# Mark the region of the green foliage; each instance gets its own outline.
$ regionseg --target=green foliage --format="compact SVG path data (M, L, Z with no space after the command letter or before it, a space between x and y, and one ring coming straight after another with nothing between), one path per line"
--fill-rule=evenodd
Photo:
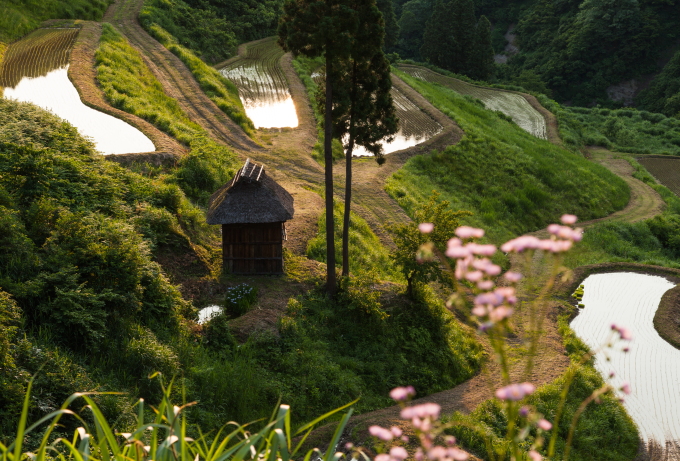
M350 250L349 257L351 266L355 272L374 271L383 279L396 281L401 279L398 273L390 262L389 252L374 233L364 219L352 212L350 220L350 230L349 234ZM307 243L307 257L326 263L326 220L325 213L320 216L318 224L319 233ZM334 225L336 238L341 238L344 204L336 202L334 208ZM336 261L341 261L341 250L338 246L336 250Z
M481 16L476 26L476 34L474 46L474 52L471 59L470 71L470 75L477 80L489 81L493 76L495 71L494 58L494 51L491 39L491 25L485 16Z
M649 87L644 90L638 95L637 102L643 108L652 112L659 112L671 117L680 118L680 50L678 50L659 75L654 78Z
M213 9L194 8L182 0L152 0L146 2L139 16L140 23L148 30L154 22L175 37L181 45L189 49L204 60L213 64L230 57L235 54L239 42L234 29L234 25L221 16Z
M112 0L0 0L0 42L11 42L39 27L42 21L55 18L66 19L100 20Z
M430 84L399 73L401 77L459 124L466 134L458 144L439 152L413 158L387 181L386 190L412 215L427 198L427 193L435 189L456 209L465 209L474 212L472 217L461 219L462 223L486 228L492 241L498 242L507 240L519 234L538 229L558 220L563 212L574 213L584 220L606 215L626 205L629 198L629 191L625 182L606 169L560 147L536 138L452 91L435 84Z
M627 108L615 110L596 108L564 107L552 101L549 108L558 117L561 135L565 142L575 147L598 145L617 151L641 154L680 155L680 120L673 118L668 118L661 114Z
M225 310L230 316L237 317L243 315L248 311L257 300L257 288L244 283L228 289L225 299Z
M378 284L369 276L364 279L354 280L349 287L343 283L343 288L335 301L318 292L311 292L290 302L286 314L280 321L281 339L277 342L270 340L267 354L259 353L258 359L277 371L295 369L296 373L287 373L278 375L283 391L283 401L289 402L302 413L303 419L326 410L326 405L363 395L357 409L362 411L376 408L390 403L386 396L390 389L405 382L412 383L421 396L447 388L470 377L480 365L482 349L465 327L460 325L435 294L425 289L416 301L395 295L389 285ZM371 291L389 296L389 303L375 296Z
M422 40L423 44L420 49L420 55L432 65L446 69L451 70L455 67L456 54L457 50L455 39L452 33L453 12L454 12L452 3L448 1L437 0L434 6L433 12L425 27Z
M434 247L429 251L437 251L441 254L446 250L447 242L454 234L455 229L459 226L459 218L472 214L465 211L451 211L449 202L439 200L439 194L433 193L427 202L414 211L413 222L393 225L390 229L397 249L390 257L400 268L408 284L408 294L412 295L414 286L419 288L424 284L436 280L446 284L450 281L437 260L424 260L420 257L416 257L422 246L430 241ZM417 226L421 223L430 223L434 225L433 231L428 234L421 232Z

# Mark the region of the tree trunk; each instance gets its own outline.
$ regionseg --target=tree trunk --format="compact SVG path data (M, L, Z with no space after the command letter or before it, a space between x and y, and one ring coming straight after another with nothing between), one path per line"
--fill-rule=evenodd
M325 171L326 225L327 253L327 291L331 296L335 295L337 288L335 265L334 224L333 201L333 167L332 144L332 85L329 78L331 66L331 58L328 50L326 53L326 78L325 109L324 130L325 134L324 145Z
M356 88L357 84L356 80L357 66L356 61L353 61L352 78L352 87L351 100L350 117L349 140L346 152L346 173L345 194L344 213L342 239L342 276L345 277L349 276L349 238L350 216L352 188L352 156L355 139L354 121L354 103L356 99Z

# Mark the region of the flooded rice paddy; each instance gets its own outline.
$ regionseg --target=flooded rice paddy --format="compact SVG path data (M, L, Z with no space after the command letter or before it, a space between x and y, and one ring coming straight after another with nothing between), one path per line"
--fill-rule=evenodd
M630 395L619 394L625 398L624 405L639 428L641 437L647 441L654 440L664 445L677 445L680 440L680 350L674 348L660 337L653 326L653 318L663 294L675 285L663 277L633 273L609 273L591 275L583 282L584 294L582 302L585 306L571 324L572 329L592 350L596 350L607 341L611 332L610 325L614 323L631 329L634 337L628 353L621 352L622 341L611 350L606 349L596 354L595 366L605 378L613 371L616 375L609 382L618 389L627 381L632 391Z
M212 305L199 310L198 315L198 323L203 324L207 322L222 312L222 308L216 305Z
M398 65L398 69L411 76L430 83L438 83L463 95L468 95L482 101L487 109L501 112L512 118L515 123L530 134L542 139L547 139L547 131L545 119L537 110L533 108L525 98L518 94L510 92L476 86L454 78L448 77L420 66Z
M391 93L399 122L399 131L396 133L392 142L383 142L384 153L387 154L411 147L421 143L431 138L440 132L443 128L442 126L423 111L400 91L393 86ZM352 155L362 156L373 155L360 146L356 146Z
M155 151L154 144L142 132L121 120L93 109L83 104L76 89L68 78L68 54L77 36L78 30L72 29L40 29L20 41L9 46L0 70L0 87L3 87L3 97L24 102L30 102L50 111L74 125L81 134L93 140L97 149L105 155Z
M278 45L275 38L270 38L247 46L246 56L237 58L219 71L236 85L247 115L253 122L256 128L274 128L297 127L299 123L294 103L288 87L288 83L279 62L284 52Z

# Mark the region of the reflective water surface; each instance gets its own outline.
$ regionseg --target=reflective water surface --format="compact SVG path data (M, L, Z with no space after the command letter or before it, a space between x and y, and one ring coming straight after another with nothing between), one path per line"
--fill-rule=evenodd
M384 153L387 154L411 147L421 143L429 139L439 133L444 128L423 111L402 93L397 88L393 87L391 93L399 122L399 130L391 143L383 142ZM362 156L373 155L360 146L356 146L353 151L353 155Z
M99 151L105 155L144 152L153 152L155 148L151 140L140 131L123 121L107 114L95 110L83 104L76 89L68 78L67 72L68 66L48 71L43 77L23 77L15 87L4 88L4 97L20 101L33 103L52 112L75 126L81 134L92 139Z
M630 328L635 336L630 344L630 352L624 353L618 347L608 353L608 362L603 351L596 354L596 367L605 378L612 370L617 375L609 382L618 388L625 382L629 382L633 393L623 396L625 407L638 426L643 440L654 439L662 444L680 441L680 350L674 348L660 337L653 326L653 318L663 294L675 285L662 277L635 273L609 273L591 275L584 282L584 294L582 302L585 306L571 324L574 331L593 350L599 348L609 337L612 322Z
M237 86L241 100L247 115L253 122L256 128L274 128L297 127L299 123L294 103L289 90L287 81L279 62L284 53L282 49L276 44L276 39L272 38L248 46L245 57L241 57L220 70L223 75Z
M198 317L199 315L198 321L199 325L207 322L214 317L218 315L222 312L222 307L215 305L209 306L199 310Z

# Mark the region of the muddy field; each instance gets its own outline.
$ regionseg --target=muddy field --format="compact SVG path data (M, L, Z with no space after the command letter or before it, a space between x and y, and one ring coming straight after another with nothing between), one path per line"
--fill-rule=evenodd
M668 188L677 195L680 196L680 158L675 157L671 158L645 157L647 158L637 158L638 162L644 166L655 179Z
M454 78L448 77L420 66L398 65L398 69L413 77L432 83L437 83L449 88L461 94L473 97L482 101L487 109L501 112L512 118L515 123L529 133L541 139L548 139L545 118L521 95L516 93L473 85Z

